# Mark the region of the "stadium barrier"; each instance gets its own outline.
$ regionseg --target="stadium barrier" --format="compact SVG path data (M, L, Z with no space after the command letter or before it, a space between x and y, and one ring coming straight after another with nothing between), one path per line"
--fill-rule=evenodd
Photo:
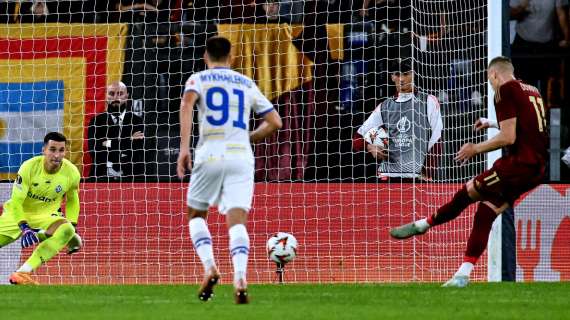
M251 283L275 281L275 267L266 257L265 242L272 233L281 231L294 233L300 244L297 260L286 267L285 280L289 282L377 282L442 281L448 278L461 260L473 213L473 207L465 213L469 216L433 230L425 236L403 242L392 241L388 235L389 228L433 211L457 188L456 184L435 185L429 184L366 184L258 183L248 226L252 245L248 275ZM113 184L99 183L83 183L81 187L82 210L78 229L85 242L85 247L80 253L70 256L61 254L38 271L40 282L53 284L70 283L109 284L138 283L196 283L202 279L202 268L190 243L185 215L185 198L186 184L134 183ZM518 202L515 211L515 225L517 229L517 281L570 281L570 185L545 184L530 192ZM230 280L231 262L229 257L226 226L221 215L211 214L209 224L214 240L215 252L223 277ZM19 244L13 244L0 250L0 276L4 278L17 266L19 254L22 260L29 255L29 249L20 253ZM486 280L486 254L474 273L475 281ZM0 202L7 201L11 184L0 184Z

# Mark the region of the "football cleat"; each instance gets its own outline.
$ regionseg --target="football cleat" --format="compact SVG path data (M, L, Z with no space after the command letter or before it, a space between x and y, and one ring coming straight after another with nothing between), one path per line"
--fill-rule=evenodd
M249 298L245 281L246 280L240 279L236 285L235 288L234 297L236 305L237 304L248 304L249 302Z
M217 268L213 267L210 270L209 274L205 276L204 280L198 292L198 299L205 302L210 300L214 295L213 289L215 285L219 282L220 276L219 272L218 272Z
M10 275L9 280L10 283L16 285L39 285L39 282L35 281L31 276L31 273L25 272L15 272Z
M393 238L400 239L406 239L416 235L420 235L426 233L429 228L430 227L423 228L419 227L416 222L412 222L407 224L394 228L390 230L390 234Z
M466 287L469 283L469 277L467 276L453 276L452 278L442 285L442 287L452 287L461 288Z

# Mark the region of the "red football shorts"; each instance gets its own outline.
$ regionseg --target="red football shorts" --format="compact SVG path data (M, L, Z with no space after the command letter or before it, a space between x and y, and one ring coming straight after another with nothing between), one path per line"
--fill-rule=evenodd
M476 190L480 193L482 200L490 202L497 207L501 207L506 202L512 206L517 199L526 192L531 190L540 184L543 180L545 169L545 165L532 165L520 163L509 157L505 157L497 160L490 169L486 170L475 178L474 185Z

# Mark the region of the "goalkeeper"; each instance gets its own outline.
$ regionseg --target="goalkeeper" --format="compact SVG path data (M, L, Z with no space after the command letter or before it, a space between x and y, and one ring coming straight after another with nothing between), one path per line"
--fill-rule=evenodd
M5 246L20 238L22 247L30 247L39 243L32 254L16 272L12 273L9 279L10 283L18 285L35 285L40 284L30 276L40 265L48 261L67 245L69 254L78 251L81 246L81 238L76 234L75 227L77 223L80 208L78 190L80 174L76 166L64 158L66 151L66 138L59 132L50 132L45 136L42 150L43 155L34 157L24 162L19 169L17 177L12 189L11 197L4 205L3 213L0 217L0 248ZM66 218L61 213L61 202L66 196Z

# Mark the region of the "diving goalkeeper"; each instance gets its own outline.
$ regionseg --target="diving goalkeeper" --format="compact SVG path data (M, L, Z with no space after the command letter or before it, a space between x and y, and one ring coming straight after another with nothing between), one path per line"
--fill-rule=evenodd
M12 273L9 279L10 283L18 285L35 285L40 284L30 276L40 265L48 261L67 245L69 254L78 251L81 246L81 238L76 234L75 227L77 223L80 209L78 189L80 178L80 174L76 166L64 158L66 151L66 138L59 132L50 132L45 136L42 150L43 155L34 157L24 162L19 169L17 178L13 185L11 197L4 205L3 213L0 217L0 248L5 246L20 238L22 247L30 247L39 243L32 254L16 272ZM65 195L66 201L65 217L61 212L61 204Z

